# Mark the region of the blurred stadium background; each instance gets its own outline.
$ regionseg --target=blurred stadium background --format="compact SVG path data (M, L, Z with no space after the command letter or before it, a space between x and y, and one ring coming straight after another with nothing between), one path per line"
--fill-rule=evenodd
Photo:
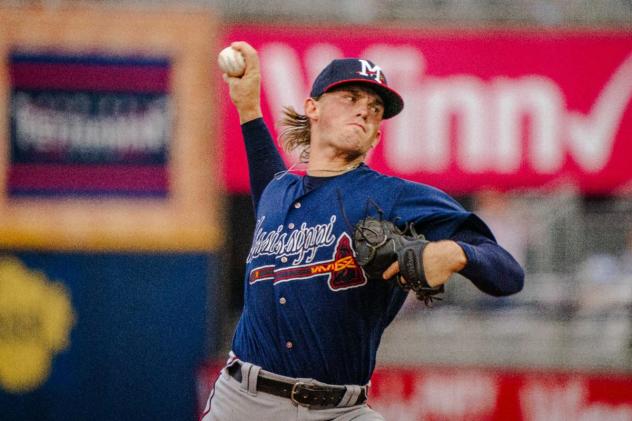
M242 38L264 49L264 104L267 121L273 123L278 104L301 97L312 68L333 52L352 54L368 51L388 59L387 76L401 64L405 70L395 75L410 112L401 126L389 125L381 148L369 159L377 168L443 188L488 222L502 243L525 265L527 276L524 291L513 297L492 300L460 278L450 282L445 299L430 310L411 299L383 338L372 403L391 420L523 419L528 420L632 420L632 79L632 0L346 0L70 1L0 1L2 144L0 148L0 248L0 419L40 420L75 419L194 419L211 380L228 351L233 328L241 310L243 269L254 224L238 127L216 68L215 54L230 41ZM445 112L449 145L469 137L458 128L481 128L454 120L489 98L520 108L504 130L518 134L518 162L507 167L485 161L492 150L467 149L480 160L451 151L447 167L405 161L407 152L422 161L427 155L414 153L427 134L413 120L429 121L423 105ZM112 124L120 141L97 135L79 141L68 134L83 111L86 124ZM516 91L528 98L525 103L496 90L517 80L545 80L543 91ZM78 149L46 136L50 130L84 145ZM449 89L449 83L472 88L461 97ZM554 108L537 108L547 100L558 101ZM125 140L125 124L136 125ZM465 101L444 104L445 96ZM149 146L131 147L144 138ZM286 85L288 94L273 94ZM137 129L144 124L161 130Z

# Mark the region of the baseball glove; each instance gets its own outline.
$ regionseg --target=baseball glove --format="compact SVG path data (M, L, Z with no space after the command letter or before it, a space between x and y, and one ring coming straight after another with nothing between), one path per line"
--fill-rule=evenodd
M390 221L368 217L359 221L354 228L353 243L356 254L356 260L370 278L381 278L382 274L393 262L398 261L400 270L396 278L398 286L405 291L413 291L419 300L423 300L426 305L430 305L434 299L440 299L437 295L444 292L444 286L432 287L427 283L424 271L422 255L424 250L428 243L423 235L416 233L412 225L408 228L409 235L401 231Z

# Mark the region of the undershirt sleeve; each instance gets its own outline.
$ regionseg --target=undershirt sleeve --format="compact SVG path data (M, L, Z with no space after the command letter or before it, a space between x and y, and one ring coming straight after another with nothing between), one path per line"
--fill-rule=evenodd
M258 118L245 123L241 127L246 149L250 181L251 193L254 205L256 209L263 191L276 174L286 170L287 168L279 152L263 119L264 118Z
M451 238L460 245L467 257L467 265L459 273L467 278L482 292L495 296L506 296L521 291L524 284L524 271L514 258L503 248L492 239L472 229L465 228L457 231Z

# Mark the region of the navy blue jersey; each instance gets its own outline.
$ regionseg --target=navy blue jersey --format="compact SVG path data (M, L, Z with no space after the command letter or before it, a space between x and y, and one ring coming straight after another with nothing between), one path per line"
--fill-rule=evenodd
M510 265L509 276L514 278L522 276L521 270L515 271L514 260L496 244L485 224L443 192L429 186L383 175L364 164L344 174L316 183L306 192L304 177L288 172L283 172L272 177L259 195L255 193L256 225L252 245L246 263L244 307L233 341L233 350L239 358L281 375L314 379L331 384L367 384L374 369L378 347L384 330L397 314L407 295L394 282L368 278L355 261L352 240L353 226L361 219L369 215L390 220L402 227L411 222L431 241L462 236L466 256L483 269L483 273L478 275L476 267L469 268L473 276L495 277L495 265ZM270 142L267 130L244 130L247 142ZM494 280L494 287L487 292L503 295L508 292ZM260 168L253 168L253 156L249 154L251 176L266 173ZM491 246L490 252L483 246Z

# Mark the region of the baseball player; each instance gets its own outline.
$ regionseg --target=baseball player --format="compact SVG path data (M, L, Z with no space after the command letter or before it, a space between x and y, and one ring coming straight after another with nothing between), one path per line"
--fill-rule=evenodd
M382 121L396 116L404 106L401 96L389 85L381 68L370 60L350 58L331 61L313 83L310 97L305 100L303 114L287 107L280 136L286 150L299 150L307 168L305 176L286 167L262 118L260 103L260 69L256 50L243 41L231 45L245 57L246 71L241 77L224 76L239 116L247 152L252 195L256 214L256 227L246 264L244 309L235 332L230 356L209 397L202 420L381 420L385 419L367 405L368 388L382 334L402 306L414 278L431 290L439 289L458 271L485 293L496 296L510 295L523 289L524 270L496 241L486 225L445 193L429 186L379 174L363 162L366 155L379 141ZM389 263L376 273L358 264L357 241L368 240L374 231L365 231L358 239L354 229L368 217L417 232L390 244L405 244L406 253L393 246ZM380 253L380 244L367 248L370 260Z

